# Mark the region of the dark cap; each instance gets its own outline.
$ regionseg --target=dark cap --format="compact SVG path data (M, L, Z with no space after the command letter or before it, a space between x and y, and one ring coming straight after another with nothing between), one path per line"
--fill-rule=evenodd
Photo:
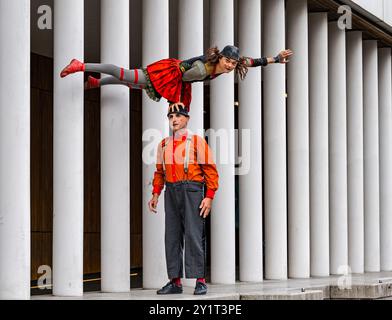
M241 60L240 59L239 48L238 48L234 46L228 45L229 46L225 46L223 50L221 52L222 55L228 58L233 59L237 61Z
M169 106L167 117L168 117L172 114L178 114L182 115L186 117L190 117L189 114L188 108L184 107L180 105L178 105L178 111L175 105L170 105L172 106Z

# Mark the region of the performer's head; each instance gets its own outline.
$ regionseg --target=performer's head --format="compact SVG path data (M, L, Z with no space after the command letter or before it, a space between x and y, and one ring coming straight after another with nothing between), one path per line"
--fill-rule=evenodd
M169 108L167 116L169 120L171 130L172 130L174 134L178 131L182 130L187 128L188 124L190 118L189 113L187 108L180 104L176 104L178 105L171 105Z
M242 81L246 77L247 69L245 64L245 60L240 56L239 51L237 47L230 45L226 45L221 52L217 47L210 48L207 52L207 61L213 65L217 65L217 69L219 69L221 73L229 73L234 70L239 75Z

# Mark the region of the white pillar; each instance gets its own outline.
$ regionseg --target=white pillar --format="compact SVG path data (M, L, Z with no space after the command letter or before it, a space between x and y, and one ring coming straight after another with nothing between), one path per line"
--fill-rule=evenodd
M53 289L53 295L66 296L81 296L83 292L83 187L83 122L84 118L83 103L84 90L83 81L83 73L78 73L61 79L59 75L62 69L74 58L83 61L84 57L84 8L83 1L77 0L64 1L60 0L55 0L54 5L54 103L53 146L54 150L53 167Z
M246 162L250 164L249 171L239 176L239 235L240 281L259 282L263 281L263 245L262 210L262 145L261 88L261 68L250 68L245 80L239 82L239 132L250 131L251 150L246 150L244 145L242 145L241 156L249 158ZM242 50L241 54L247 56L256 58L261 56L261 4L259 0L243 0L239 2L239 46Z
M363 142L363 56L362 33L361 31L347 33L347 138L348 144L347 148L348 156L348 162L347 166L348 172L348 259L351 272L356 273L364 273L364 185L363 181L364 177Z
M204 29L203 18L203 0L182 0L178 2L179 9L178 34L178 55L180 60L183 60L202 55L204 53L203 40ZM191 119L188 128L192 132L204 137L204 82L197 82L192 84L192 100L190 114ZM183 285L194 286L194 281L189 279L183 279Z
M286 170L286 126L285 67L281 65L269 65L264 72L264 149L265 211L264 217L265 243L265 279L287 279L287 193ZM264 55L269 56L275 55L285 48L285 0L264 0Z
M328 154L329 150L328 125L328 13L311 13L309 17L309 95L310 141L310 223L311 275L316 277L325 276L329 276L329 163Z
M203 21L203 0L179 0L179 17L178 34L179 38L178 45L178 51L179 59L184 60L204 54L203 39L203 31L204 26ZM192 117L188 127L191 131L196 133L204 129L204 109L203 88L204 84L202 82L192 83L192 99L190 115Z
M143 288L159 288L167 282L167 277L164 246L164 233L165 229L164 202L163 193L160 197L157 216L150 213L147 205L152 195L152 181L155 169L156 157L152 156L149 163L143 160ZM142 26L143 38L143 66L146 66L154 62L169 56L169 5L168 0L143 0L143 22ZM151 142L151 130L158 130L162 138L168 136L169 132L169 127L166 115L168 105L165 98L158 103L153 101L143 91L143 117L144 147ZM158 145L161 140L155 140L154 151L154 156Z
M380 233L379 182L379 128L378 109L379 105L378 100L378 56L377 41L372 40L370 41L364 41L363 45L364 49L363 55L364 61L364 152L364 197L365 209L364 213L365 217L365 272L380 272Z
M391 48L384 48L379 50L379 109L380 115L379 119L380 131L380 217L381 261L381 271L392 271L392 101L391 90L392 86L391 59Z
M230 130L234 130L234 73L223 75L210 82L211 128L215 130L223 130L225 135L229 136L229 143L222 143L222 139L218 145L219 140L211 139L211 147L217 158L217 166L220 178L220 188L214 201L211 217L211 280L213 283L226 284L235 284L235 190L234 149L230 147L235 143L230 136ZM210 42L212 46L217 46L221 51L225 45L233 45L234 39L234 9L233 0L215 0L210 2L210 15L211 21L210 28Z
M15 1L9 0L0 0L0 139L0 292L0 300L9 299L30 299L30 160L30 1L26 0Z
M130 137L129 88L124 86L106 86L101 88L101 278L101 291L106 292L128 292L130 288L130 161ZM102 63L110 63L129 68L129 0L101 0L101 57Z
M289 278L310 278L310 240L309 173L309 87L308 64L308 9L307 0L288 0L287 5L287 13L288 47L295 53L288 66L288 93L287 120L288 152L288 242Z
M341 274L347 266L348 262L348 255L347 188L347 149L346 98L346 40L345 31L338 28L337 22L329 22L329 133L330 159L330 270L331 274Z

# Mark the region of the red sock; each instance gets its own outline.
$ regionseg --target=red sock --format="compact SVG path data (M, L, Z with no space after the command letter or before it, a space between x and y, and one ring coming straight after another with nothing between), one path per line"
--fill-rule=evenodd
M206 284L206 282L205 278L198 278L196 282L201 282L205 284Z
M81 71L85 71L85 64L81 62L76 59L73 59L68 66L65 67L61 72L60 76L63 78L70 74Z
M181 286L182 285L181 282L181 278L173 278L172 281L176 286Z
M91 89L100 87L100 79L97 79L91 76L90 77L89 75L88 80L85 87L87 89Z

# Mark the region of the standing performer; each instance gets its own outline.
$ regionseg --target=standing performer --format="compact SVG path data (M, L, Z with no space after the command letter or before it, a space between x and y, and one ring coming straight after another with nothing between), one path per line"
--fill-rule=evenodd
M183 292L181 281L183 277L183 252L185 239L185 276L190 279L197 279L194 294L202 295L207 293L206 276L206 245L205 220L210 212L215 193L218 188L218 172L212 158L212 153L207 143L203 138L196 135L191 136L187 129L189 119L188 110L180 105L178 109L171 105L168 115L173 136L165 139L158 145L157 169L154 175L153 186L153 195L148 205L151 212L156 213L159 196L165 184L165 245L167 272L170 280L157 294L178 294ZM206 186L206 194L204 197L204 186Z
M202 81L211 80L225 73L229 73L234 70L242 80L245 78L249 67L267 66L272 63L280 63L284 64L288 62L288 58L293 54L291 50L285 50L281 52L275 57L254 59L247 57L241 57L238 48L234 46L228 45L220 52L217 47L210 48L205 55L196 57L183 61L175 59L164 59L157 62L153 63L145 68L129 70L110 64L103 64L83 63L75 59L72 60L70 64L63 69L60 76L64 77L76 72L95 72L109 74L110 76L99 79L90 76L87 81L85 87L89 89L111 84L118 84L125 85L132 88L144 89L151 99L158 102L163 96L172 105L176 107L184 106L190 111L191 95L191 83Z

